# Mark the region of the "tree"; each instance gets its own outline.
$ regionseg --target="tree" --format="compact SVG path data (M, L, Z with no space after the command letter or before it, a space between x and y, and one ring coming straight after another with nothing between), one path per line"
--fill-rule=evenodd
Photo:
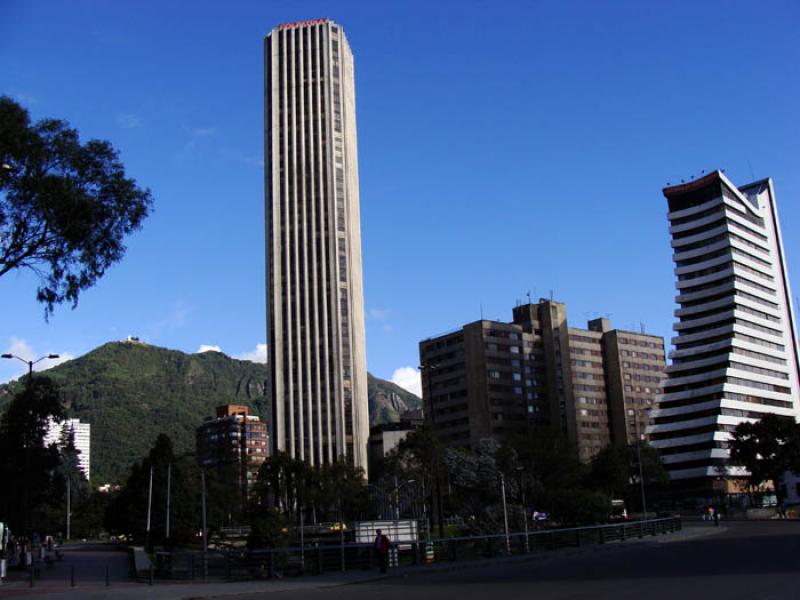
M658 451L647 443L642 443L637 450L637 445L623 446L608 445L593 457L587 477L587 483L589 487L599 489L616 498L622 497L629 501L636 500L633 504L641 505L639 460L641 457L641 472L646 489L657 489L666 483L668 479Z
M427 514L432 524L435 515L441 534L443 530L442 508L440 503L442 479L445 470L443 465L444 448L429 426L427 425L409 434L399 443L397 448L386 459L386 471L404 480L413 479L421 484L422 488L426 490L427 496Z
M153 489L151 507L150 543L154 545L184 545L190 542L200 528L200 490L199 469L191 457L175 455L171 439L163 432L158 437L148 456L140 463L135 464L125 485L108 507L104 521L106 528L113 533L131 535L138 541L146 541L147 514L151 467L153 475ZM167 469L171 472L170 491L170 538L166 540Z
M786 471L800 472L800 426L792 418L767 413L758 422L741 422L735 429L730 447L732 464L743 466L749 473L747 480L752 489L772 480L778 492L777 482L780 481Z
M67 301L76 306L80 292L94 285L109 267L120 260L125 252L124 237L139 228L151 209L152 199L149 190L139 188L134 180L127 177L117 152L108 141L91 140L82 145L77 131L64 121L45 119L32 124L27 110L8 97L0 95L0 277L16 269L29 269L39 277L37 300L45 305L45 316L52 314L55 305Z
M62 501L64 497L64 479L59 472L60 458L56 445L44 446L44 439L50 419L61 419L63 415L58 388L49 378L38 376L28 380L24 388L17 392L8 408L0 420L0 513L11 529L27 535L43 524L34 517L45 512L48 506Z

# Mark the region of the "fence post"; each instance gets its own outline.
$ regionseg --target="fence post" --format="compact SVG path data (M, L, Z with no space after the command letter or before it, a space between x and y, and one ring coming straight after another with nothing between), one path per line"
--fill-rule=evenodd
M105 583L106 587L110 587L110 570L108 565L106 565L105 568Z
M154 582L154 567L151 563L149 570L149 580L148 585L152 586Z

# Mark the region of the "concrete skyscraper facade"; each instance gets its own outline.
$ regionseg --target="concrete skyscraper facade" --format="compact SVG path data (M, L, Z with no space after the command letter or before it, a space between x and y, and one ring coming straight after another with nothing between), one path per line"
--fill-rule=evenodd
M797 419L800 415L799 378L796 331L785 258L772 182L768 179L737 187L719 170L687 184L665 188L677 282L675 338L672 362L650 433L651 443L658 448L672 480L688 490L704 493L716 486L724 485L720 470L728 464L730 435L738 423L757 420L769 412ZM732 468L729 475L742 474Z
M272 402L271 430L273 447L312 464L328 463L342 456L367 470L367 446L369 431L361 250L353 56L343 30L328 18L280 25L265 38L265 172L269 361L271 370Z

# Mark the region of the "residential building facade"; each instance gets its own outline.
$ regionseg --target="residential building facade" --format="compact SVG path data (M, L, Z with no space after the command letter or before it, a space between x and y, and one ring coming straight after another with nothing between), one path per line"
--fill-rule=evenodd
M248 407L241 405L225 405L217 407L215 416L206 417L202 425L197 429L196 442L196 454L198 462L205 468L218 470L226 468L231 468L240 487L243 503L245 503L257 478L259 469L269 456L269 438L267 426L258 416L250 415Z
M71 434L73 437L74 445L78 453L78 463L80 468L87 480L90 480L91 464L91 424L87 423L83 423L78 419L68 419L61 421L56 421L50 418L44 438L44 445L47 446L54 444L61 449L65 434Z
M366 471L369 428L365 343L353 54L342 28L327 18L280 25L266 36L264 48L265 74L265 170L267 250L268 330L272 393L271 431L274 448L311 464L329 463L343 456Z
M568 327L565 304L543 299L536 303L521 304L514 308L512 323L483 320L468 324L455 331L422 341L420 347L426 418L438 437L448 445L475 449L482 438L492 437L500 441L522 435L541 427L551 427L561 432L576 447L580 460L587 461L610 443L626 445L643 436L648 423L648 411L659 393L664 369L664 346L661 337L612 329L607 319L592 320L587 329Z
M727 470L731 433L742 421L754 421L769 413L799 418L798 382L800 378L795 321L784 250L772 181L768 178L738 188L719 170L694 181L662 190L668 204L677 290L672 361L655 421L650 430L651 443L659 449L672 480L700 492L726 485L727 475L743 474L738 469Z

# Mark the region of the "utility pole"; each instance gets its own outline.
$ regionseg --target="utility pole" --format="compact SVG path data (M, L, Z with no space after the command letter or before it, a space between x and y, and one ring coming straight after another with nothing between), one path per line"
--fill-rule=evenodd
M207 559L207 551L208 547L207 536L206 507L206 496L205 473L204 468L201 472L201 499L202 521L202 539L203 543L202 548L202 560L203 564L202 567L203 579L206 580L207 576L207 570L208 566Z
M500 478L502 499L504 518L505 541L506 545L506 551L507 555L511 555L511 548L509 531L508 518L506 499L506 494L504 473L500 472Z
M641 457L641 437L639 431L639 409L636 409L634 414L635 418L636 442L637 458L639 475L641 499L643 511L643 520L647 522L647 510L645 488L643 473L643 469Z
M66 514L66 539L69 540L71 539L71 478L68 473L67 480L67 491Z
M171 491L171 463L169 461L167 471L167 483L166 506L166 514L165 537L167 550L171 549L170 540L170 513Z
M151 538L150 534L151 526L151 511L152 499L153 477L153 466L151 465L150 469L149 480L148 503L147 510L146 533L146 538L145 551L150 551Z
M434 479L435 489L435 508L439 534L440 539L444 537L443 501L442 497L441 484L440 461L438 456L434 467L435 481ZM425 372L427 376L428 402L428 407L423 407L424 410L429 407L430 417L430 423L434 429L436 424L432 390L432 371L438 368L438 364L432 364L425 362L417 368L422 372ZM433 430L431 434L435 437Z

